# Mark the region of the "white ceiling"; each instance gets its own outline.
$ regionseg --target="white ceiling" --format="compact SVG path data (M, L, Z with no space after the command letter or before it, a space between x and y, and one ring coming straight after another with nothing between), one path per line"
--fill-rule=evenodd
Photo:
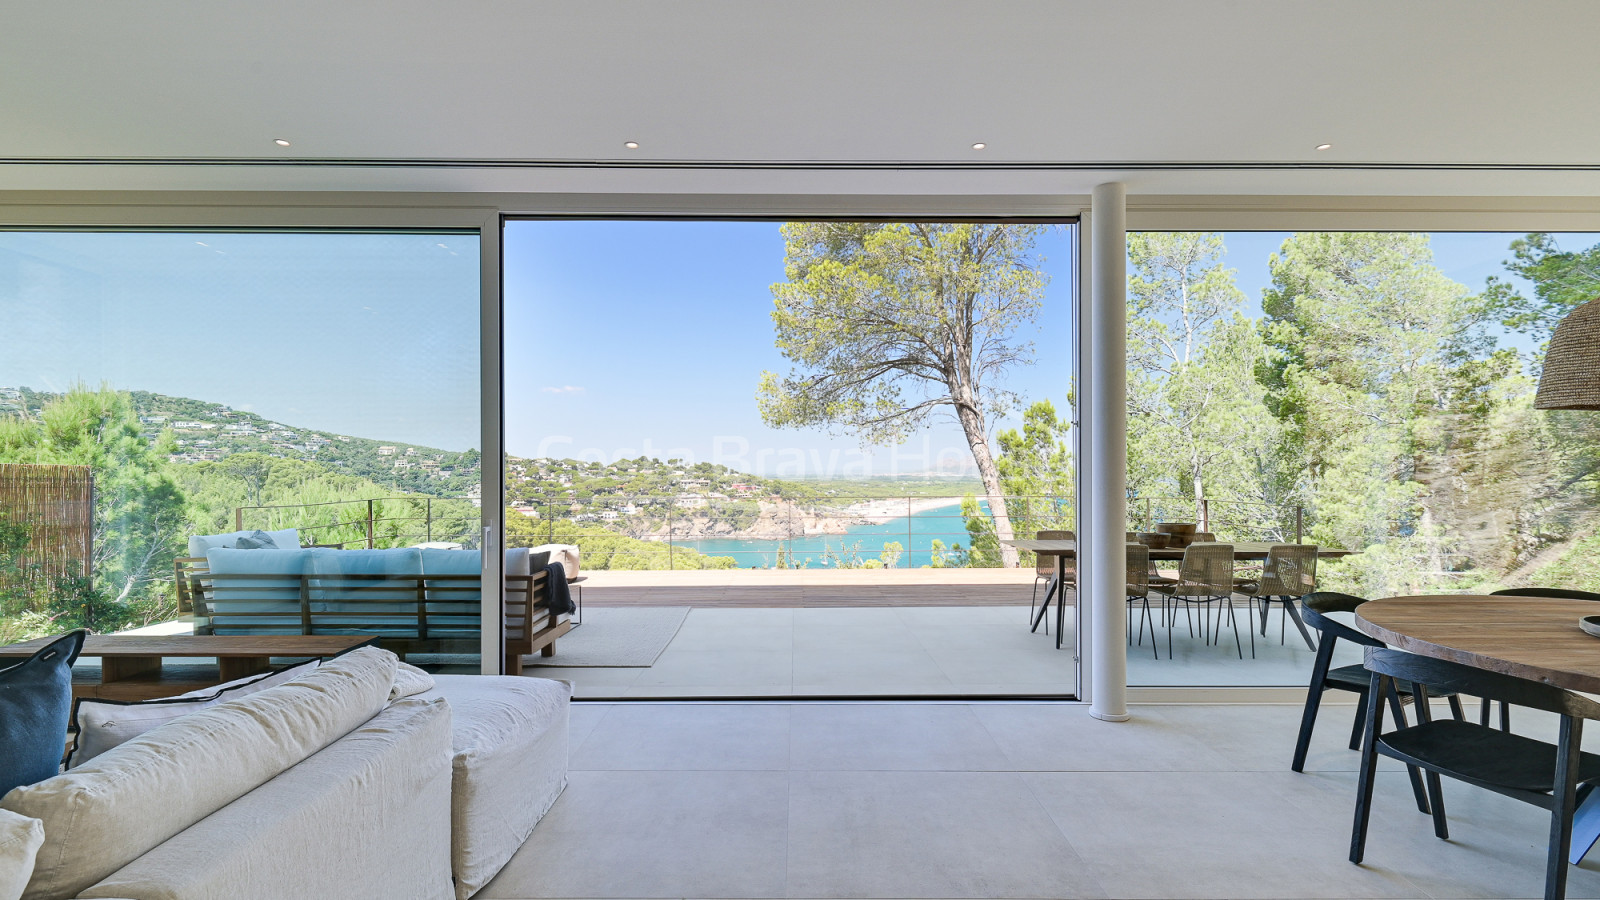
M1592 0L1322 0L1126 0L1122 2L978 0L698 0L532 2L151 0L123 3L10 3L0 23L0 160L0 189L252 189L585 192L1081 193L1097 182L1120 177L1133 193L1449 194L1600 197L1599 3ZM815 169L618 167L619 163L823 163ZM248 165L182 165L193 159L238 160ZM429 164L373 166L372 161L418 160ZM843 171L839 164L907 164ZM1029 164L1016 171L989 171L994 164Z

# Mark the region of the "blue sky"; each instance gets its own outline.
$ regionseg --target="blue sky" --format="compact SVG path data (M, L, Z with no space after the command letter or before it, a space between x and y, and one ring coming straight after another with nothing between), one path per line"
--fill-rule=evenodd
M478 254L475 234L136 233L0 232L0 385L60 390L82 380L224 403L298 426L458 450L478 445ZM887 474L968 465L965 441L950 423L938 423L906 445L864 454L852 438L813 431L771 430L761 424L753 396L760 371L789 369L773 345L770 285L782 279L783 247L776 222L510 222L505 239L507 448L520 456L683 455L773 474ZM1042 244L1052 283L1033 334L1037 364L1016 371L1010 385L1028 399L1051 398L1062 407L1071 371L1069 236L1056 230ZM1514 234L1434 234L1435 259L1445 274L1476 291L1501 268ZM1227 258L1255 316L1268 278L1266 263L1285 233L1229 233ZM1566 250L1592 246L1600 236L1557 235Z
M777 222L594 222L517 221L507 226L505 258L507 445L513 455L615 459L645 453L721 463L764 474L819 475L905 474L970 466L970 453L958 427L942 420L902 446L863 452L854 439L810 430L773 430L762 423L754 400L761 371L789 372L789 365L774 346L771 285L783 281L783 246ZM1051 281L1032 336L1037 350L1035 365L1018 369L1010 384L1028 399L1052 398L1063 408L1071 370L1070 326L1071 272L1070 235L1056 228L1039 244Z
M477 234L136 233L0 232L0 385L58 391L82 381L224 403L296 426L460 450L479 442L479 255Z

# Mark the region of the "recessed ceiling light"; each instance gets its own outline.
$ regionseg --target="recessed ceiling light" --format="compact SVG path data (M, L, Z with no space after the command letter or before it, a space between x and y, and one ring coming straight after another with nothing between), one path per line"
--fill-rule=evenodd
M292 144L287 140L281 139L277 139L273 142L277 145L283 147L288 147Z
M1319 151L1325 151L1331 149L1333 145L1330 143L1324 143L1317 145L1315 149Z
M640 145L634 141L626 141L623 146L627 149L633 150L638 149Z
M982 150L986 148L986 143L982 142L976 142L971 145L972 149L977 150Z

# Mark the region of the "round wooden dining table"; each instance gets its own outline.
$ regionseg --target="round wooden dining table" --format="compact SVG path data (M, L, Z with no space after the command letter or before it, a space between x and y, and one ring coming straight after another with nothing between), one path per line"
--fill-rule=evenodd
M1382 598L1364 603L1356 609L1356 627L1390 646L1426 657L1437 658L1579 692L1600 694L1600 639L1581 630L1579 620L1588 615L1600 615L1600 602L1549 598L1481 595L1435 595ZM1600 837L1600 790L1591 791L1574 814L1570 860L1575 866Z
M1600 615L1600 603L1582 600L1486 595L1436 595L1395 597L1372 600L1356 608L1356 625L1360 630L1396 648L1572 690L1600 694L1600 639L1581 630L1578 623L1583 616Z

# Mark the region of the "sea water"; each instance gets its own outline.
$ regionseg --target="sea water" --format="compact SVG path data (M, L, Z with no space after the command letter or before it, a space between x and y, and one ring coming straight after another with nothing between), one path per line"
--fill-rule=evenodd
M846 534L796 536L793 540L753 540L717 538L673 541L674 546L692 549L711 556L731 556L740 568L767 568L775 565L781 548L790 551L794 565L798 567L837 566L839 561L828 556L848 551L862 560L880 558L884 545L893 542L905 548L895 566L917 568L932 565L932 541L941 540L947 551L955 545L968 548L971 542L960 513L960 504L957 500L949 505L875 523L848 526ZM986 514L987 504L981 504Z

